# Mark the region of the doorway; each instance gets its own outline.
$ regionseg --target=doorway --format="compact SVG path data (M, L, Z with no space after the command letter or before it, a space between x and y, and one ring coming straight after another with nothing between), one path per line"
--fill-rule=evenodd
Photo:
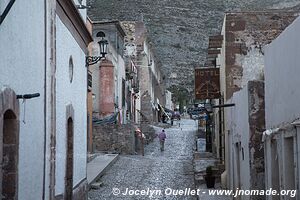
M1 179L1 193L2 199L18 199L17 195L18 173L18 135L19 127L17 118L15 114L12 110L7 110L3 116L3 133L0 137L2 137L1 145L1 171L0 175Z
M235 170L233 174L234 174L234 189L241 189L240 178L240 150L241 144L237 142L238 143L235 143L234 151L235 159Z
M74 129L73 120L70 116L67 121L67 141L66 148L67 146L66 157L66 168L65 187L65 200L72 200L73 186L73 164L74 156L73 158L74 150L73 138L74 136Z

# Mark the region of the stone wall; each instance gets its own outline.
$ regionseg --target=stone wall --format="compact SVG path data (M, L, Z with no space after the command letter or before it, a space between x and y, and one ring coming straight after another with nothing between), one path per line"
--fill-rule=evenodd
M141 119L140 123L141 129L141 131L145 134L146 138L146 143L152 141L155 136L155 131L150 125L157 121L155 121L155 117L152 106L151 99L150 95L146 92L147 93L142 94L141 104L141 108L142 110L140 111Z
M250 132L249 139L249 155L250 175L251 173L250 180L251 190L261 189L265 189L265 182L264 178L265 176L264 165L265 167L264 160L264 150L262 140L263 131L265 130L265 117L264 82L262 81L251 81L248 83L249 103L249 134Z
M264 170L264 150L262 140L263 131L265 130L265 118L264 85L264 81L249 81L246 87L234 94L231 100L235 105L234 107L230 108L227 117L228 127L230 131L229 140L231 141L228 145L229 153L230 157L228 158L229 164L227 172L229 183L229 188L232 189L238 187L242 189L261 190L265 188L265 183L264 179L265 175ZM248 199L262 199L254 196Z
M264 64L264 50L265 46L275 39L287 26L293 22L297 15L297 14L293 12L277 11L269 12L263 11L265 12L234 12L226 14L225 29L225 49L226 55L225 59L226 64L225 68L226 78L226 100L230 99L234 92L238 91L245 86L246 86L248 81L253 80L263 80L264 78L263 74Z
M135 134L134 136L135 127L133 124L129 123L127 124L122 124L124 125L116 124L112 124L94 125L93 128L93 137L94 147L95 151L104 151L125 154L134 154L135 152Z

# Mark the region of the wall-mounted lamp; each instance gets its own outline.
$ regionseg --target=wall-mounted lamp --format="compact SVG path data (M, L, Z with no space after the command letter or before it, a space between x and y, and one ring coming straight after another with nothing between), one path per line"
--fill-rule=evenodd
M105 35L105 33L101 31L97 33L96 37L102 37L102 39L98 42L100 49L100 56L87 56L86 59L86 66L89 66L95 64L101 60L103 57L104 59L107 53L108 41L104 39Z

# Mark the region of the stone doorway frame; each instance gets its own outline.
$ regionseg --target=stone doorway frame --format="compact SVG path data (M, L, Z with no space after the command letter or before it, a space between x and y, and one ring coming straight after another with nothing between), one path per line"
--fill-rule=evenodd
M73 177L74 171L73 173L74 165L74 110L72 104L70 104L66 106L66 162L65 181L65 190L64 199L67 200L72 200L73 198Z
M9 199L18 199L18 178L19 142L19 102L14 91L8 87L4 87L0 92L0 166L1 164L0 173L0 188L1 200L5 196Z

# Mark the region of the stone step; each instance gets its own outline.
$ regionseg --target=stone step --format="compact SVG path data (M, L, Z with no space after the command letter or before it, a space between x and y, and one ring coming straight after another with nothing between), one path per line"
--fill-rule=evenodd
M194 159L198 159L197 160L201 159L210 158L208 159L214 158L214 154L210 152L201 152L195 151L194 154Z
M103 185L103 182L95 182L91 184L90 187L92 189L96 190L100 189Z

